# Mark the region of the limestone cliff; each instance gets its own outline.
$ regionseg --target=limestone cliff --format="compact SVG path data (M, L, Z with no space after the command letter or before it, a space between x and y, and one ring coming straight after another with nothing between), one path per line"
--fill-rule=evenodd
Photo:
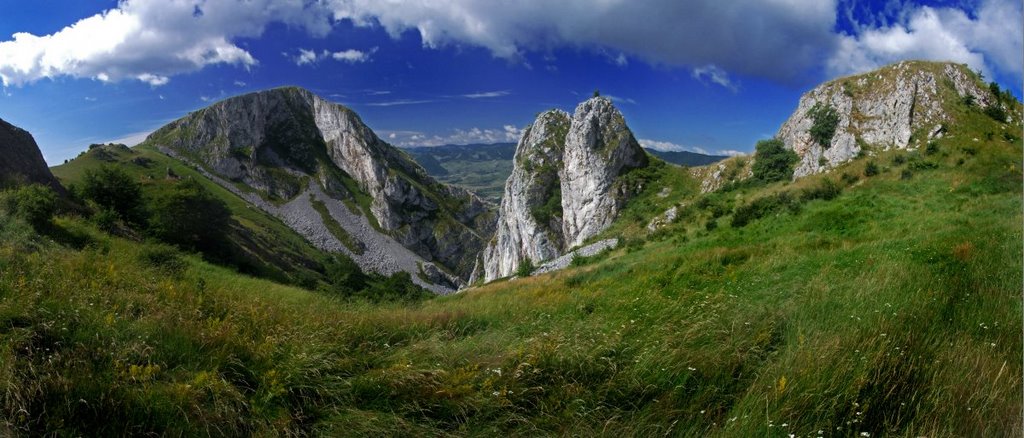
M833 80L817 87L803 95L796 110L778 131L777 137L800 156L793 178L821 172L854 158L865 148L883 149L916 147L924 143L930 135L939 135L951 116L947 110L951 102L967 99L984 108L994 102L976 75L965 66L956 64L923 62L901 62L865 74ZM828 131L826 121L831 116L835 130ZM820 131L815 133L816 120Z
M270 90L231 98L195 112L158 130L147 141L201 167L237 189L254 192L271 206L287 206L311 193L319 198L328 197L343 203L351 213L363 216L376 232L396 241L422 258L422 262L434 262L461 279L452 279L455 286L470 275L476 256L493 230L493 214L488 205L467 191L437 183L404 152L384 142L350 109L322 99L306 90L290 87ZM348 230L366 249L368 254L352 254L357 261L363 260L369 270L387 273L380 263L370 261L388 258L391 251L371 245L378 239L361 230ZM424 278L423 268L405 262L403 269ZM335 217L341 225L352 221L345 218ZM316 218L317 213L311 209L308 216Z
M473 278L488 281L514 274L525 260L536 266L561 255L607 228L628 199L629 191L615 184L618 177L629 170L648 165L647 156L633 136L620 112L606 98L596 97L579 104L572 116L558 110L544 112L523 133L517 147L513 172L506 184L494 237L483 252L481 266Z

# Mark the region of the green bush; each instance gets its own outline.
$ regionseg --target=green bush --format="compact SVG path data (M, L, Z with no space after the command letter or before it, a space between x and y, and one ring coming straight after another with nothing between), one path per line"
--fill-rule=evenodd
M155 194L149 206L150 220L149 232L155 237L167 243L175 244L187 249L203 251L218 251L223 247L222 243L229 227L231 215L230 211L224 202L214 196L195 180L187 179L164 188Z
M142 224L145 220L144 215L141 185L126 172L118 167L105 165L95 170L89 169L85 171L80 188L82 198L93 202L102 208L114 211L122 219L129 223Z
M984 109L984 113L993 119L1001 123L1005 123L1007 118L1007 114L1004 108L998 103L993 103L988 106Z
M38 231L50 225L58 206L58 198L54 191L49 187L37 184L24 186L6 193L4 199L4 206L8 213L23 219Z
M903 169L900 176L902 180L908 180L912 178L913 176L913 172L909 169Z
M184 271L187 267L187 263L181 256L180 252L176 249L170 246L159 244L147 244L139 251L139 260L144 264L151 267L159 269L169 274L177 275Z
M929 141L925 149L925 154L928 155L932 155L938 152L939 152L939 147L937 143L933 141Z
M819 184L813 187L804 189L801 195L802 201L808 201L817 199L826 200L832 200L841 194L842 188L837 183L830 179L824 177Z
M896 154L893 158L893 165L901 165L906 163L907 159L907 157L903 154Z
M525 256L520 262L515 274L518 277L528 277L536 269L531 259Z
M792 178L794 164L800 160L796 153L786 148L784 143L778 139L772 139L759 141L756 146L753 167L752 165L753 178L764 183L784 180L788 180Z
M868 161L865 166L864 175L868 177L877 175L881 172L877 164L873 161Z
M808 115L813 119L813 124L810 130L810 134L813 140L824 148L828 149L833 138L839 121L839 116L837 111L829 105L818 102L808 111Z

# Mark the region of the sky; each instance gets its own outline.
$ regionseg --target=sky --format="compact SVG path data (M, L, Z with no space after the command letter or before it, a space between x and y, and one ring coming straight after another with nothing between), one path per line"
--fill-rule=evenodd
M717 154L749 153L758 140L771 137L796 107L801 94L821 82L904 60L921 59L965 63L1020 97L1024 62L1024 22L1020 0L914 1L801 0L516 0L0 0L0 118L32 132L49 164L56 165L98 142L137 143L158 127L229 96L285 85L298 85L355 110L378 135L396 146L513 142L539 112L556 107L570 112L596 90L614 101L643 147Z

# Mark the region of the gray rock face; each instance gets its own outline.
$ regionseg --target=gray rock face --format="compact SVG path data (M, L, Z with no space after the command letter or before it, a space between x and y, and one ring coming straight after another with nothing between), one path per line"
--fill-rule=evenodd
M498 217L497 231L481 257L481 262L471 279L489 281L514 274L525 259L537 266L554 258L601 232L610 225L628 198L630 192L616 183L618 176L631 169L647 165L647 157L626 125L623 117L607 98L595 97L580 104L571 118L565 112L554 110L541 114L533 124L525 130L517 147L513 172L507 182Z
M606 98L593 98L577 106L565 144L564 165L559 173L562 181L563 234L568 248L576 246L610 226L624 202L624 197L612 192L612 185L623 169L647 166L647 157L627 126L620 112Z
M545 263L532 272L530 276L536 276L564 269L570 265L574 257L589 257L600 253L603 251L613 249L618 245L619 240L614 238L598 241L589 245L584 246L551 260Z
M865 145L880 149L917 147L917 143L911 144L911 138L925 138L929 132L950 118L943 109L944 87L952 86L958 96L973 96L977 104L989 105L989 95L963 65L918 62L903 62L865 74L836 80L821 85L802 96L797 109L778 131L777 137L801 157L794 171L794 178L822 172L856 157ZM837 128L827 147L818 144L810 135L814 121L810 111L817 105L834 108L839 118Z
M498 226L492 242L484 251L484 277L487 281L513 274L522 260L541 261L557 257L564 246L560 214L537 218L534 210L552 202L561 207L561 185L558 172L561 166L565 139L570 123L569 115L559 110L551 110L540 115L532 125L526 128L516 149L514 169L507 182L498 215Z
M405 153L379 139L353 111L298 88L281 88L232 98L195 112L158 130L147 139L149 143L172 150L182 159L193 162L225 180L227 184L251 188L275 205L290 205L296 198L305 198L312 181L322 193L316 197L344 201L354 208L353 214L364 215L372 228L410 250L426 262L434 262L465 280L469 275L476 257L493 230L493 208L466 190L446 186L435 181ZM345 228L364 245L370 247L372 238L358 239L369 234ZM386 274L395 271L379 263L370 263L373 270ZM416 263L400 263L402 269L417 274ZM352 223L331 210L332 215L344 226Z
M65 191L50 171L34 139L30 133L0 119L0 184L11 183L15 184L30 183L46 184L61 193Z

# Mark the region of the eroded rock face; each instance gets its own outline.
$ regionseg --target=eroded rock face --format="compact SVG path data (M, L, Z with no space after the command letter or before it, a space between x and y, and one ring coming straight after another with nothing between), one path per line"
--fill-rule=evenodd
M471 282L478 278L488 281L514 274L525 259L537 266L562 254L604 230L611 224L628 198L628 192L615 185L618 176L631 169L648 165L647 157L626 125L623 117L607 98L595 97L580 104L572 117L558 109L541 114L533 124L525 130L517 147L513 172L506 184L495 235L483 253L480 266Z
M35 183L48 185L62 194L64 190L50 171L34 139L30 133L0 119L0 184L14 184Z
M943 109L944 89L948 88L959 97L972 96L977 104L988 105L990 100L987 93L966 67L961 65L918 62L904 62L861 75L840 79L823 84L803 95L795 112L780 128L777 137L801 157L794 171L794 178L822 172L857 156L865 145L880 149L917 147L917 142L911 140L927 137L927 133L948 120L949 116ZM834 109L839 119L835 132L827 146L820 145L811 137L811 129L814 124L812 109L817 105Z
M178 155L203 167L231 182L252 188L278 203L294 199L307 191L309 181L316 181L327 195L346 202L364 214L379 231L421 256L424 261L437 263L465 280L471 272L476 257L493 230L493 208L466 190L446 186L435 181L405 153L381 140L354 112L340 105L322 99L306 90L290 87L249 94L225 100L165 126L150 136L147 142L176 151Z
M561 184L559 176L565 145L565 137L569 129L570 119L568 114L559 110L551 110L540 115L533 124L524 131L516 150L513 171L506 183L504 194L498 214L497 230L491 243L484 251L484 277L487 281L510 275L516 271L523 260L542 261L557 257L564 246L561 219ZM559 208L555 211L549 212L537 210L555 205Z
M626 125L621 114L608 99L597 97L581 103L576 109L566 141L561 174L562 185L563 233L567 247L574 247L608 227L615 218L625 199L612 192L612 185L623 170L647 165L647 156Z

